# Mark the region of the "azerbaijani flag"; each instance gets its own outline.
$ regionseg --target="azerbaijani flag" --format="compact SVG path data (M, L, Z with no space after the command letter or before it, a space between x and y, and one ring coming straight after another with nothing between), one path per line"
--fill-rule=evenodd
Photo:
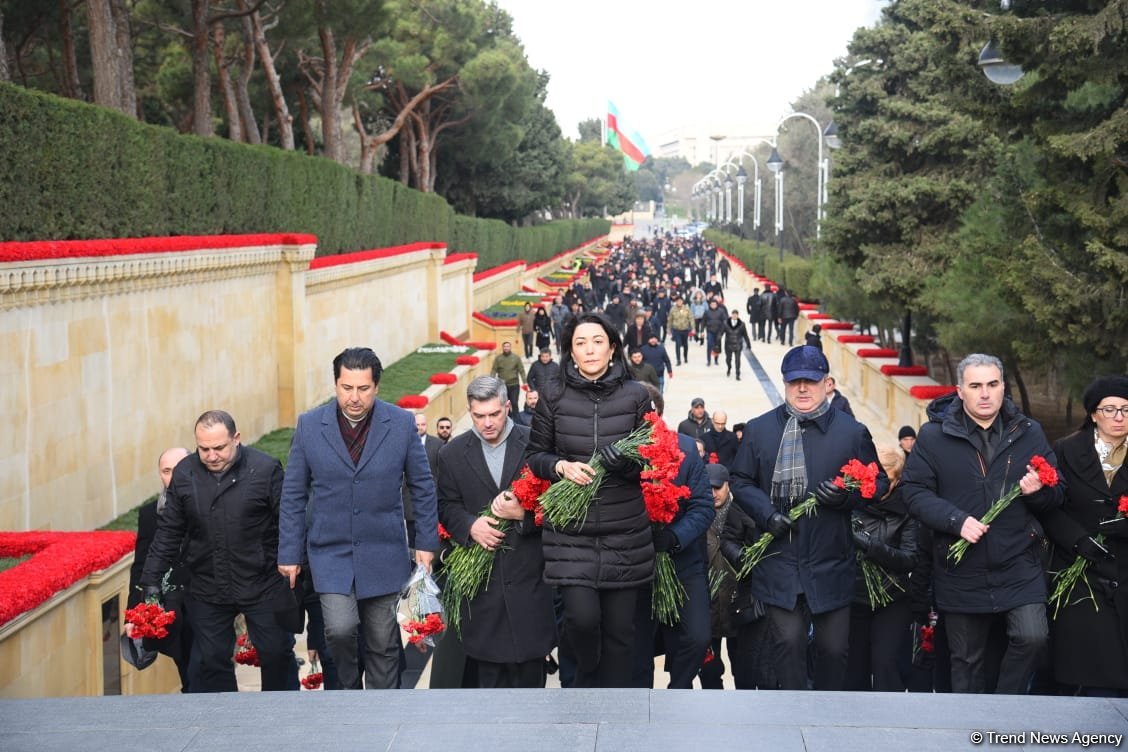
M650 154L650 150L638 132L624 130L620 124L618 111L614 104L608 100L608 111L606 125L606 139L607 143L622 152L624 159L624 168L630 171L636 171Z

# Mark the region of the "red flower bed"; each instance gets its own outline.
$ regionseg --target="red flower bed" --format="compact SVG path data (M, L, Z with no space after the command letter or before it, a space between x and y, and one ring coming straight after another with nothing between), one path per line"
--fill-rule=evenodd
M956 386L952 385L919 385L910 387L909 393L912 397L922 400L932 400L950 393L956 391Z
M543 277L539 277L538 281L547 286L558 288L563 288L571 286L574 280L576 275L572 275L568 280L556 281Z
M34 608L93 572L106 568L133 551L136 544L136 533L126 531L62 532L0 532L0 557L17 558L31 554L32 558L0 573L0 625L25 612Z
M400 407L406 409L421 409L426 407L429 402L429 398L423 395L405 395L398 400L396 404Z
M819 313L817 312L815 313L808 314L807 318L810 320L822 320L833 319L834 317L827 313Z
M475 342L471 341L464 344L476 350L486 350L491 351L497 348L497 342Z
M898 357L898 351L888 348L861 348L856 353L858 357L865 358L881 358Z
M311 270L390 257L439 248L445 248L445 244L436 242L420 242L411 244L324 256L313 259L308 266Z
M865 344L872 344L876 339L871 335L849 334L838 335L837 340L841 343L846 344L850 343Z
M895 376L928 376L928 371L925 366L910 366L884 365L879 368L884 375Z
M832 330L851 330L854 328L854 324L850 322L842 322L837 322L820 323L823 331Z
M479 356L469 355L461 355L456 358L456 365L462 365L473 366L479 364L480 360Z
M316 244L317 236L305 234L248 234L242 235L184 236L98 239L59 241L0 242L0 262L27 261L51 259L94 257L203 250L211 250L272 245L291 245Z
M451 385L457 383L458 378L455 374L448 372L444 372L440 373L433 373L430 377L430 383L437 385Z
M456 346L462 346L465 344L455 336L445 331L440 331L440 339L441 339L448 344Z
M813 303L799 303L799 311L817 311L818 305Z

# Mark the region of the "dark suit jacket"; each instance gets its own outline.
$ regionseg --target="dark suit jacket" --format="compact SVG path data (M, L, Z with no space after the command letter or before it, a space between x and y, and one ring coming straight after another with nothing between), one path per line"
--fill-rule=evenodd
M466 655L479 660L501 663L521 662L545 657L556 644L556 629L551 588L543 581L544 564L540 529L536 526L531 512L527 512L524 520L512 522L503 547L496 551L489 580L472 601L463 604L461 635ZM522 426L514 425L507 439L501 486L495 484L489 472L478 436L470 430L452 439L439 453L437 480L440 520L458 546L477 546L470 536L471 526L493 499L519 475L530 431Z
M423 446L427 457L427 461L433 478L436 472L438 452L444 445L441 439L426 433L424 439ZM410 540L408 545L414 548L414 512L410 490L405 482L401 487L401 493L404 510L404 519L408 523Z

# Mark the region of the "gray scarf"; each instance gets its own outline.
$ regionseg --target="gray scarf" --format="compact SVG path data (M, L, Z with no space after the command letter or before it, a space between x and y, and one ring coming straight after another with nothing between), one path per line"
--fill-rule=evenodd
M774 504L784 512L790 510L805 494L808 484L800 421L814 420L823 415L830 409L829 401L824 401L819 407L808 413L800 413L789 404L785 404L785 409L790 417L783 432L775 463L770 494Z

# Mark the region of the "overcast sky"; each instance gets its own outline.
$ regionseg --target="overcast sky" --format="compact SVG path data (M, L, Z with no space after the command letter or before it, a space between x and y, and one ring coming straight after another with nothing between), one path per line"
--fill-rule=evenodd
M578 138L577 122L605 115L608 98L616 104L623 127L639 131L653 151L662 135L675 128L690 127L734 135L768 135L795 99L833 69L833 60L846 54L846 45L856 28L875 24L884 0L699 0L658 2L637 0L570 0L562 3L543 0L497 0L498 5L510 13L531 65L551 74L546 106L553 110L566 138Z

